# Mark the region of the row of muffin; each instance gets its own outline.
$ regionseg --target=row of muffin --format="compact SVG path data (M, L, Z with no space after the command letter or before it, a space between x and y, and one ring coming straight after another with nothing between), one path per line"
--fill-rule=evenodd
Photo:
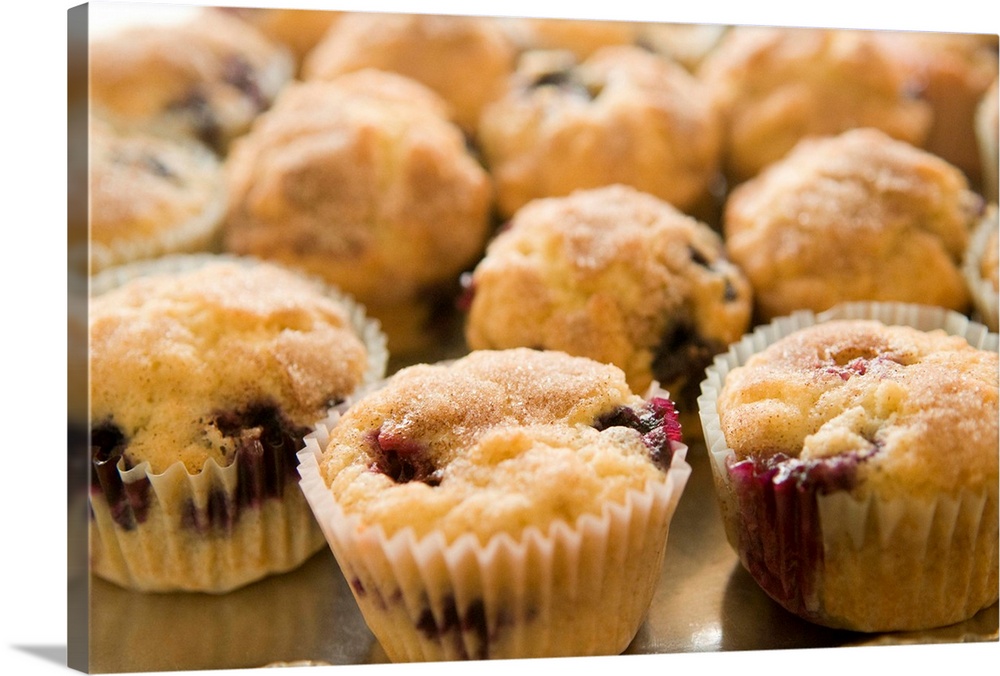
M391 334L401 324L422 328L434 302L415 320L413 306L450 297L490 236L498 177L478 166L440 97L411 79L369 69L321 86L287 85L245 134L214 155L239 193L240 237L257 245L221 247L241 257L175 258L101 272L94 301L91 307L95 468L95 572L127 586L221 590L296 565L328 539L370 625L394 659L620 652L635 633L656 581L670 517L688 472L677 430L700 435L695 399L706 365L753 324L784 312L759 303L767 279L787 280L796 308L819 296L824 309L856 283L878 300L898 279L885 273L886 260L905 242L904 284L926 301L963 257L974 223L990 214L958 169L925 151L868 128L809 142L756 178L727 193L727 218L714 227L624 180L549 198L532 198L503 218L510 219L466 278L468 361L409 369L358 407L334 407L331 420L314 433L301 464L319 447L322 466L302 482L311 516L290 472L303 435L330 406L351 399L386 370L381 334L350 299L359 299ZM141 150L110 149L121 183L151 176L190 196L214 184L151 151L144 128ZM548 65L567 62L565 54L534 52L532 89L592 104L606 89ZM976 565L977 591L964 612L989 604L996 574ZM735 263L739 228L768 274L755 283L753 265ZM322 301L288 270L242 257L250 253L319 277ZM341 502L377 516L377 529L352 529ZM866 239L843 225L845 211L863 228L885 220L895 229ZM985 494L984 543L995 542L995 498ZM642 55L632 49L605 51L612 72ZM988 444L991 428L988 412L962 419ZM163 265L197 268L187 283L154 274ZM776 275L817 242L820 255L788 275ZM770 254L776 231L805 233L787 237L786 258ZM681 422L665 392L646 390L656 380L677 394ZM626 606L606 611L624 586L635 590ZM608 97L628 111L637 91ZM576 160L581 173L615 162ZM867 362L840 370L849 377L868 374ZM583 490L596 467L603 475L593 492ZM450 530L428 516L433 512L451 514ZM246 90L246 67L229 65ZM495 540L487 524L513 530ZM174 453L183 446L193 456L180 464ZM345 223L341 233L322 230L330 222ZM527 496L512 489L521 483L538 492ZM128 203L121 185L107 194ZM405 526L435 524L419 535ZM546 104L564 115L560 97ZM588 139L577 124L570 138Z

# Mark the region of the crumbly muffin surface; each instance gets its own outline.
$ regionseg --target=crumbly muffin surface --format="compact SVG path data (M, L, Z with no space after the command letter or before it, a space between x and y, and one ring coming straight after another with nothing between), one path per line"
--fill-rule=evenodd
M370 69L350 73L329 81L298 82L290 86L250 133L236 143L226 167L230 198L224 229L224 246L232 252L273 259L307 270L349 293L368 306L408 302L425 289L456 277L480 251L487 235L492 194L489 177L467 149L461 131L442 116L443 102L427 88L400 75Z
M225 202L223 171L218 159L206 148L194 142L189 143L136 130L117 129L96 118L91 124L89 154L90 206L90 240L96 269L128 261L130 257L149 257L163 253L185 251L207 245L221 220Z
M255 117L269 106L278 92L293 76L294 64L287 50L269 41L254 28L239 19L220 12L204 12L187 22L165 26L136 26L103 37L92 44L89 52L91 95L94 106L132 122L153 125L168 131L193 136L219 152L225 152L232 139L246 131Z
M960 490L994 487L998 477L998 356L995 352L973 348L962 338L870 321L842 320L822 323L796 332L775 343L729 373L716 402L726 442L739 459L787 456L806 461L859 457L857 490L874 492L888 499L897 494L936 496Z
M538 197L563 196L575 190L622 183L661 197L682 210L693 209L705 200L718 173L721 132L718 116L698 81L681 66L634 46L604 47L583 61L576 61L569 52L552 51L532 52L522 57L504 96L484 109L478 133L485 160L496 180L499 211L508 217L527 202Z
M654 379L673 392L675 383L688 369L671 369L666 361L700 358L695 354L681 354L697 344L709 350L699 361L702 370L713 354L741 336L748 326L752 307L750 287L740 270L726 260L721 239L709 227L655 197L621 185L575 192L568 197L539 199L524 207L494 240L472 274L470 290L472 295L466 327L467 342L474 350L527 346L561 350L620 366L634 392L644 391Z
M918 146L925 138L932 120L929 104L910 95L907 74L872 35L864 31L755 27L748 26L731 28L699 67L698 75L724 114L725 144L723 164L730 181L736 184L752 177L768 165L784 156L799 140L808 136L834 134L856 127L875 127L894 137Z
M964 311L969 299L960 269L972 225L983 208L983 200L969 189L962 172L939 158L873 129L857 129L836 136L802 140L789 155L752 180L737 187L727 201L723 223L728 253L750 278L761 317L767 319L799 309L822 311L842 301L859 300L918 302Z
M334 427L320 461L321 472L345 512L357 515L368 525L379 524L389 535L411 526L418 536L440 530L450 542L465 532L475 534L483 544L499 532L518 537L525 528L533 525L545 532L554 521L574 522L582 514L599 514L608 501L621 502L629 489L641 490L647 481L663 480L664 471L651 461L649 450L636 430L623 427L594 428L596 420L621 408L640 406L643 400L629 390L620 369L556 352L517 349L473 352L452 364L416 365L398 372L380 389L354 404Z
M182 274L153 274L135 279L93 298L90 305L91 378L91 419L94 426L115 425L127 441L126 459L133 465L149 460L152 472L161 472L179 460L192 473L200 472L208 458L224 466L232 462L238 438L225 432L224 418L261 406L273 406L294 427L310 426L326 414L327 407L349 395L361 382L367 368L367 349L351 325L347 311L340 302L321 293L315 284L269 264L249 266L229 261L212 263Z

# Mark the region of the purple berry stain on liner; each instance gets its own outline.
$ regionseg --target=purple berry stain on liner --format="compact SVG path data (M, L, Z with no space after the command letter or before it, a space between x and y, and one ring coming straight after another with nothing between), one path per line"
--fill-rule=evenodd
M818 459L803 460L781 453L763 458L750 458L729 463L728 470L740 516L738 523L738 548L743 565L766 593L790 612L808 619L820 610L816 577L822 570L823 556L817 497L839 491L849 491L856 485L858 467L880 449L876 442L872 449Z
M292 424L273 403L255 403L243 410L217 413L213 422L223 435L235 439L236 491L232 496L217 488L210 491L206 505L199 509L190 498L181 506L181 526L200 532L215 530L232 531L243 509L259 507L266 499L281 498L289 481L298 481L296 452L305 444L302 440L310 429ZM146 520L151 499L149 493L150 483L148 478L125 484L119 470L120 462L126 471L134 466L126 453L128 440L118 426L109 421L94 427L91 432L91 452L92 464L91 491L104 494L115 523L127 531Z
M665 471L670 465L673 453L671 442L683 443L681 426L673 402L669 399L662 397L654 397L638 408L620 406L601 416L595 422L594 427L602 431L611 427L625 427L638 431L650 453L650 457L657 466Z

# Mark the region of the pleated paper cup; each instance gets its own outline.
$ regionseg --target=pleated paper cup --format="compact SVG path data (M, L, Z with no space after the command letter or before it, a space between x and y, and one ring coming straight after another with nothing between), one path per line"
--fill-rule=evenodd
M819 314L798 312L756 329L716 358L703 380L699 408L726 535L742 564L768 595L791 612L817 624L866 632L926 629L962 621L998 600L998 486L961 488L950 494L929 497L901 491L891 497L872 493L861 499L845 488L821 491L807 483L773 480L771 475L749 463L737 463L735 451L728 446L721 428L717 400L728 374L768 346L798 330L836 319L874 319L888 325L904 325L927 331L937 329L965 338L974 347L997 352L998 336L979 323L953 311L917 305L889 303L849 303ZM944 439L943 444L963 443L961 439Z
M390 659L397 662L506 658L612 655L621 653L633 639L645 617L660 576L669 525L689 475L685 444L674 444L671 464L662 481L649 482L643 490L632 490L621 503L608 504L600 514L583 515L574 523L556 521L544 530L530 526L516 538L503 532L483 543L470 533L449 542L439 530L418 539L409 527L388 537L381 526L369 525L340 506L321 475L318 463L337 418L336 414L318 428L299 455L300 484L368 624Z
M131 467L120 454L107 459L91 458L90 523L90 563L93 574L127 588L150 592L195 591L213 593L228 592L272 574L293 570L323 548L325 540L298 485L295 453L305 443L299 438L295 449L282 448L273 453L238 453L232 463L222 467L212 458L197 472L189 471L180 460L155 473L147 461ZM91 295L100 295L143 275L183 273L217 261L229 261L244 265L256 265L256 259L214 254L175 255L108 269L92 278ZM368 348L368 364L359 389L383 378L387 360L384 336L377 323L367 318L363 307L339 291L316 282L327 295L338 300L347 311L352 327Z

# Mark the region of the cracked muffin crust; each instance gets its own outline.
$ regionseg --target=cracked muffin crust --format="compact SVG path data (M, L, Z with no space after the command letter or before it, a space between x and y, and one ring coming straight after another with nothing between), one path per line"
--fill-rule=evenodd
M713 465L728 537L748 571L769 595L791 612L823 625L869 632L928 629L964 620L997 600L998 359L996 350L972 346L964 336L865 319L833 319L795 330L733 364L716 393L720 437L711 440L732 452Z
M223 228L223 247L231 252L274 260L312 273L357 298L386 328L392 353L411 351L425 344L435 327L424 325L419 314L458 289L458 276L480 255L491 226L492 186L488 175L468 150L461 130L444 117L445 103L427 87L401 75L367 68L327 81L298 82L288 87L275 104L234 147L226 165L230 201ZM396 323L400 317L416 317L408 327Z
M925 140L933 117L928 103L919 99L898 63L872 34L861 31L740 26L730 29L700 65L696 74L723 115L724 136L722 156L723 169L732 186L751 178L790 151L799 140L809 136L837 134L856 127L874 127L893 137L918 146Z
M379 333L347 299L299 275L267 263L206 256L164 258L142 266L109 269L94 285L114 287L92 297L89 311L92 481L91 500L95 521L92 565L95 573L120 585L148 591L187 590L222 592L297 566L322 546L322 538L297 487L295 455L313 424L362 385L381 376L386 361Z
M95 40L89 51L91 99L95 108L129 123L154 126L166 132L196 138L223 155L233 139L246 132L255 117L268 108L276 95L293 77L294 63L286 49L270 42L253 27L239 19L220 12L205 12L182 23L160 26L134 26Z
M140 129L117 128L102 118L91 118L89 139L89 211L90 273L94 274L108 267L167 254L207 251L215 246L226 202L222 164L211 151L196 141L162 136Z
M303 487L370 627L393 661L613 654L623 651L645 616L661 563L669 522L689 471L672 402L658 393L646 399L631 392L620 369L563 353L522 349L474 352L454 362L410 366L390 377L382 387L349 404L314 446L300 453Z
M703 372L714 356L748 329L753 306L750 285L740 270L726 259L721 238L707 226L657 198L622 185L575 192L566 197L539 199L524 206L490 244L467 282L466 342L472 350L529 347L559 350L619 366L635 392L645 391L654 380L672 393L685 420L696 413L696 399Z
M602 48L581 62L565 51L533 51L522 56L503 97L486 107L480 120L478 138L485 162L496 182L498 210L506 218L532 199L566 195L575 190L622 183L664 199L683 211L705 208L712 201L712 190L718 176L721 135L720 120L701 84L681 66L634 46Z
M753 288L757 312L764 321L802 308L820 312L838 303L858 300L916 302L964 311L970 300L960 269L972 226L981 216L984 205L982 198L970 190L962 172L939 158L874 129L856 129L831 137L803 139L787 156L750 181L738 186L729 196L724 210L723 228L728 254L747 276Z

